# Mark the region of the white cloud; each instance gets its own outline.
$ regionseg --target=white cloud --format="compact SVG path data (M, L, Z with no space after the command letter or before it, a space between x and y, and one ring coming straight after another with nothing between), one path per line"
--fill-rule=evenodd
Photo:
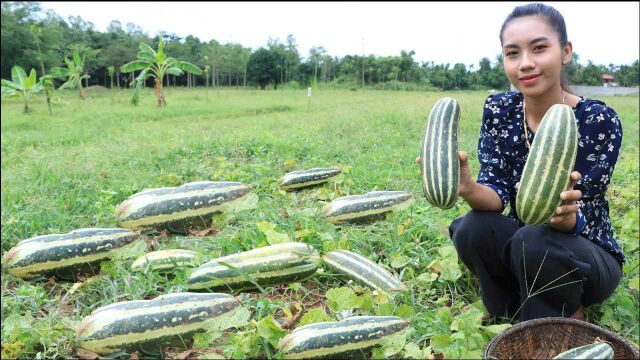
M111 20L118 20L124 25L129 22L138 25L151 35L164 31L182 36L193 35L204 41L235 42L254 49L266 44L269 37L278 38L284 42L288 33L295 36L301 54L306 57L311 46L323 46L331 55L340 57L350 54L398 55L401 50L415 50L415 59L440 63L455 63L476 64L483 56L494 60L500 49L498 34L504 19L513 8L523 2L428 2L423 3L381 2L330 2L300 3L278 2L265 3L237 2L120 2L116 3L90 2L42 2L43 9L51 8L65 19L71 15L80 15L84 20L93 22L97 30L104 31ZM554 2L550 4L560 11L565 18L569 37L583 64L589 59L598 64L629 64L639 58L639 2Z

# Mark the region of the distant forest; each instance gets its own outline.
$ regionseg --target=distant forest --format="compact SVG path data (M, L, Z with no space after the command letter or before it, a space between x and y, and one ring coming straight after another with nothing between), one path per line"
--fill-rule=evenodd
M13 65L19 65L29 72L33 67L41 77L42 69L46 72L55 67L65 67L65 59L71 59L76 50L84 60L85 86L129 87L136 73L121 73L119 67L135 59L142 42L156 49L161 35L164 41L164 52L171 57L194 64L207 73L198 76L186 72L179 76L167 74L162 83L171 86L277 86L284 84L300 88L319 83L352 88L369 87L373 88L414 90L419 89L461 90L470 89L505 89L510 85L502 67L502 58L499 53L494 60L484 57L471 67L461 63L451 64L436 64L432 61L419 62L414 59L414 51L404 49L398 56L350 55L339 58L330 54L321 46L313 47L308 54L300 54L294 35L289 35L285 40L271 39L261 49L251 49L236 43L220 43L215 40L204 42L191 35L183 38L167 33L161 33L153 37L148 36L143 29L132 23L122 24L118 21L112 21L105 32L97 31L91 22L72 16L65 20L52 10L44 11L39 3L23 2L3 2L1 17L1 74L3 79L10 79ZM602 74L612 74L619 86L639 86L639 60L629 64L581 64L578 54L574 53L574 62L566 68L570 85L602 85ZM150 79L147 85L154 86Z

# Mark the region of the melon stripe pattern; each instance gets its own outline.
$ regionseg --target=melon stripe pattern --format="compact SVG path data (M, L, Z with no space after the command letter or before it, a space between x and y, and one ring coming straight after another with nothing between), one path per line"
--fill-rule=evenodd
M279 341L279 349L286 359L305 359L325 357L334 358L346 358L346 354L363 353L374 346L379 345L387 339L405 331L409 324L407 320L394 316L354 316L338 322L322 322L307 325L297 328Z
M255 249L214 259L202 265L193 272L188 280L188 288L194 290L208 289L215 290L238 290L256 287L247 277L256 282L259 286L299 281L313 275L320 265L321 259L317 251L309 245L298 242L286 242Z
M595 343L586 345L571 349L555 356L553 359L614 359L614 351L612 347L608 344L603 342L597 342Z
M563 104L556 104L551 107L544 116L537 131L522 173L520 185L516 198L516 212L522 221L530 225L542 224L550 219L561 202L560 195L570 185L570 175L574 168L577 152L578 135L575 115L572 108Z
M454 98L441 98L434 106L431 111L423 138L421 153L421 174L424 193L426 198L431 204L444 209L452 208L458 199L459 175L458 138L457 132L460 114L460 106Z
M208 226L211 222L211 215L224 212L225 207L244 201L251 191L250 186L237 182L223 182L199 181L185 184L179 187L162 188L147 190L133 195L119 205L116 210L117 226L134 230L143 229L168 229L176 232L185 233L188 226Z
M393 291L406 291L406 288L402 282L383 267L361 255L347 250L338 249L330 251L323 256L323 261L329 269L368 286L376 290L380 289L388 292Z
M347 222L352 222L363 221L371 219L381 219L386 214L393 211L399 211L409 206L412 200L411 194L400 191L376 191L361 195L352 195L338 198L332 201L323 208L324 215L328 222L336 224Z
M279 185L282 190L290 191L327 182L330 178L336 176L341 173L341 169L336 167L332 167L330 168L314 168L307 170L294 171L286 174L279 180Z
M111 256L116 252L127 246L133 246L135 241L139 239L139 235L127 229L107 228L86 228L72 231L65 234L53 234L35 237L21 241L6 253L4 257L5 266L9 274L26 279L42 275L50 275L63 274L68 271L72 272L77 267L79 272L81 268L90 268L89 264L94 264Z
M143 349L156 352L166 344L182 344L183 339L190 337L194 333L206 330L206 321L212 319L231 315L240 308L240 303L232 296L225 294L176 293L160 296L151 300L140 300L121 302L98 308L80 323L77 329L77 335L80 347L98 354L107 354L122 351L135 351Z
M201 264L198 253L194 251L179 249L170 249L151 252L141 256L131 265L131 270L142 272L146 270L155 271L170 271L178 267L196 267Z

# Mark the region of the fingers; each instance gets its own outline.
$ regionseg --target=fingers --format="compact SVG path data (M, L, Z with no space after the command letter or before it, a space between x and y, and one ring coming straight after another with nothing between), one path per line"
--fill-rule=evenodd
M520 184L520 182L516 182L515 186L516 190L519 190Z
M581 179L581 174L577 171L573 171L570 176L570 182L569 186L567 190L573 190L578 181Z
M572 202L580 200L582 197L582 192L579 190L568 190L561 193L560 196L561 199L567 202Z
M566 214L576 213L579 209L579 205L575 204L571 204L573 205L565 205L559 206L556 210L555 215L558 216Z
M458 151L458 156L460 160L461 163L465 163L466 164L468 160L468 156L466 152L462 151Z
M572 214L565 214L560 216L556 216L552 217L549 221L549 223L559 223L571 220L573 218L574 214L575 213L570 213Z

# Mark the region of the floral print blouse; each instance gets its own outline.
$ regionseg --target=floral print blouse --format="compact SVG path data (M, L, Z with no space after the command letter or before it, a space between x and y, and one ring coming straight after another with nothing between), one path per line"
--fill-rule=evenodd
M582 191L582 199L576 203L581 207L576 219L576 226L569 234L580 235L596 243L615 256L623 264L625 259L620 248L614 239L609 214L609 206L605 196L617 160L622 139L622 127L617 113L601 101L582 97L573 109L576 117L579 135L578 148L575 169L583 176L574 189ZM517 215L515 209L516 190L515 185L520 179L529 151L525 139L523 124L523 95L519 92L505 92L489 96L485 101L478 147L478 156L481 167L476 181L493 189L502 200L502 210L510 203L509 216L524 225ZM533 143L534 133L528 127L529 143Z

